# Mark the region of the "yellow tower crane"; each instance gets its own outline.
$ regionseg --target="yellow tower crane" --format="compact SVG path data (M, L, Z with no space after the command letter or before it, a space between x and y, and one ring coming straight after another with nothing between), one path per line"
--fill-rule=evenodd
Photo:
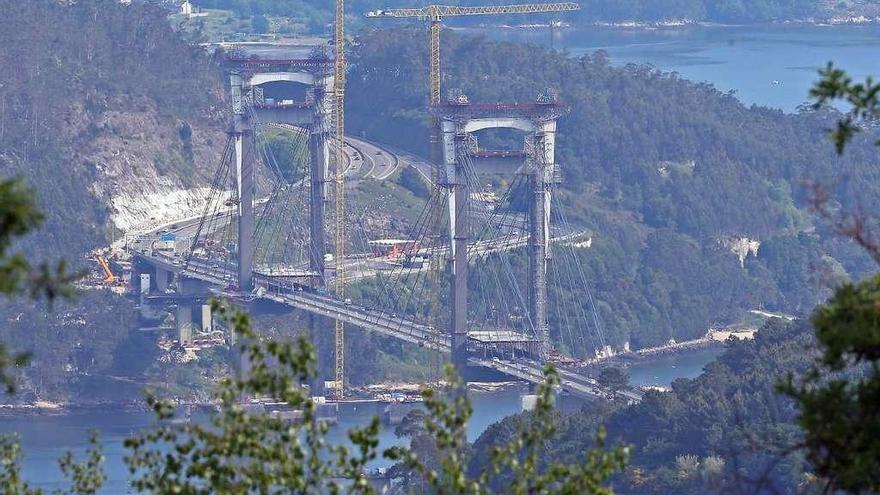
M404 8L370 11L364 15L369 18L415 18L429 21L429 63L430 73L429 78L430 88L429 104L433 107L439 105L441 100L441 47L440 38L443 17L490 15L529 14L575 11L580 9L578 3L565 2L563 3L552 3L482 6L458 6L430 5L418 8ZM440 152L439 147L440 123L435 117L430 130L430 160L432 167L432 181L435 188L439 188L441 183L440 170ZM440 319L438 312L437 287L439 272L438 261L432 261L429 279L432 297L430 318L435 329L439 328ZM430 221L430 228L435 239L439 239L442 213L439 208L435 208L435 212ZM435 333L435 338L439 338L439 334Z
M334 214L335 226L335 281L334 286L336 297L344 299L344 279L345 229L345 172L344 161L345 122L344 113L346 74L347 68L345 54L345 18L344 0L335 0L335 31L334 35L335 51L333 105L333 115L335 146L335 165L334 172L335 194ZM341 400L344 396L344 374L345 338L344 325L338 318L335 322L335 381L337 398Z
M365 17L372 18L416 18L430 21L430 105L436 105L440 103L441 95L440 42L441 22L444 17L461 16L492 15L523 14L546 13L579 10L579 4L567 2L565 3L551 3L468 7L460 6L429 5L421 8L405 8L386 10L378 10L367 12Z

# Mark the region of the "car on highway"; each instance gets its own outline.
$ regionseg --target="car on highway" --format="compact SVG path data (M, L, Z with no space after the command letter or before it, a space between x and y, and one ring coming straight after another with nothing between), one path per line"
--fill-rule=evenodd
M395 313L391 313L390 318L394 319L398 318L398 315Z
M377 150L375 154L378 155L383 155L383 151L381 150Z

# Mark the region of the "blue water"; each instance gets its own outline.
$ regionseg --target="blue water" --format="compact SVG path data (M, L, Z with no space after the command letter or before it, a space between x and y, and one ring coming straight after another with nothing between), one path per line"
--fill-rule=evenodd
M138 431L151 425L152 416L146 413L128 412L91 412L61 416L24 416L20 418L0 418L0 434L16 433L20 437L25 458L23 465L23 477L34 486L50 492L68 486L58 468L57 459L68 450L82 456L87 446L88 431L93 428L99 432L105 455L105 471L108 477L101 494L127 493L129 474L123 458L127 453L123 445L124 440ZM493 392L469 392L476 410L468 429L469 437L473 441L490 425L520 410L520 389L506 389ZM347 431L353 427L366 425L373 416L380 415L384 406L372 404L346 405L341 409L339 424L331 428L328 435L328 443L333 444L347 443ZM380 451L400 442L393 433L393 428L383 428L380 434ZM388 461L380 460L373 462L373 467L387 465Z
M106 457L105 470L108 477L101 494L127 494L129 474L124 462L125 451L123 441L139 430L151 425L152 417L146 413L108 411L58 416L24 416L20 418L0 418L0 434L15 433L19 435L25 455L23 475L32 485L50 491L68 486L57 467L57 459L68 449L81 456L87 445L88 431L95 428L99 433ZM677 377L693 377L699 375L705 365L719 353L721 349L708 349L639 363L630 367L631 381L634 385L652 384L667 385ZM519 412L522 388L516 387L490 392L468 392L474 406L474 414L468 426L468 436L473 441L490 425L508 416ZM339 424L331 428L327 441L332 444L347 443L347 431L353 427L365 425L373 416L381 414L383 406L369 404L365 405L348 405L341 408ZM380 434L380 451L401 442L393 435L393 428L383 428ZM372 466L388 465L388 461L376 460Z
M667 386L677 378L694 378L701 374L705 365L715 359L725 349L721 346L707 348L671 355L659 356L643 362L639 362L629 367L630 379L631 384L638 386Z
M845 69L858 80L872 74L880 76L880 26L781 26L758 27L700 27L641 29L586 28L552 30L548 28L520 29L464 29L465 32L479 33L495 39L536 43L566 50L574 56L605 50L613 65L650 64L665 71L676 72L683 78L699 82L710 82L722 91L734 91L740 100L747 103L793 111L808 99L808 91L817 78L817 71L831 61Z

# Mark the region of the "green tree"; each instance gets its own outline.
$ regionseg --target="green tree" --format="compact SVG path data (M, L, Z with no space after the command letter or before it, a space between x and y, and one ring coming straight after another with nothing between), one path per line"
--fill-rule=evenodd
M540 386L535 409L529 413L511 441L492 447L488 467L475 477L468 476L469 445L466 440L466 427L472 412L471 404L463 392L464 384L448 367L446 371L447 388L444 395L432 390L423 391L427 413L424 418L424 431L434 440L430 448L413 444L407 447L395 447L385 451L386 457L399 461L398 468L408 471L407 480L414 481L409 488L419 487L414 493L461 494L485 494L500 493L521 495L539 493L609 495L613 493L606 485L609 478L626 467L629 456L628 448L620 447L607 451L605 447L605 434L602 428L597 435L595 448L587 449L579 461L569 464L559 462L543 463L542 457L546 444L553 439L557 429L557 419L553 408L555 390L560 386L558 376L552 364L544 369L545 380ZM417 439L422 433L412 434L413 427L410 423L405 430ZM424 490L426 484L431 490Z
M68 273L65 262L60 261L53 267L46 263L34 267L22 253L12 252L16 242L38 227L43 222L43 216L35 205L33 192L24 186L20 180L0 180L0 294L11 297L27 294L34 298L45 297L50 304L58 297L70 297L75 292L71 284L80 275ZM105 477L100 467L103 460L102 450L94 434L91 438L92 445L88 450L86 460L78 464L69 452L58 461L64 475L71 479L72 485L69 490L57 492L81 495L93 495L104 481ZM0 495L42 495L42 490L31 488L21 477L21 448L16 438L9 436L0 436ZM15 378L9 368L24 366L28 361L28 353L13 353L0 341L0 378L8 394L15 393Z
M795 399L800 409L798 420L804 432L803 447L815 472L826 480L828 488L857 493L880 491L880 365L880 275L866 281L842 285L828 302L814 312L812 319L821 353L811 370L801 380L790 376L781 386L782 392ZM880 116L880 87L870 77L863 83L856 83L844 71L830 64L820 73L822 78L810 92L816 100L815 107L820 108L840 100L846 101L851 108L830 134L839 155L866 124L874 124ZM870 230L871 220L859 214L842 214L827 207L828 195L820 188L814 199L815 210L833 222L837 231L850 237L869 252L880 263L880 247Z
M603 368L600 372L597 381L602 385L610 389L615 392L625 389L629 386L630 377L628 372L624 368L612 367Z
M215 310L228 321L244 343L239 347L249 366L247 378L223 380L218 389L219 411L208 424L174 422L174 403L151 395L147 400L159 420L159 425L125 441L131 453L126 460L134 478L133 487L146 493L230 494L251 492L266 493L370 493L374 492L363 476L368 462L377 458L379 422L375 417L368 426L348 432L355 449L325 444L326 424L317 420L315 404L304 384L315 378L315 351L305 338L291 343L262 339L252 331L248 316L215 303ZM559 381L553 368L548 366L536 409L517 439L492 450L492 470L472 479L466 475L466 429L472 410L460 380L447 369L448 388L444 394L430 389L423 391L426 409L421 428L414 414L400 433L430 437L431 448L396 447L383 452L384 457L401 462L399 468L412 474L405 480L418 480L440 494L496 493L490 486L494 476L508 474L510 481L502 493L611 494L605 484L610 475L625 468L628 452L624 447L605 451L601 432L597 448L588 451L582 463L541 465L538 458L544 443L555 434L552 397ZM275 415L250 412L242 403L242 397L264 397L284 402L303 413L295 424ZM419 454L428 450L434 453L429 461Z
M69 273L63 260L52 266L46 262L34 267L21 252L13 252L16 242L40 226L44 218L35 205L33 192L24 186L20 180L0 180L0 294L7 297L13 297L27 294L34 298L45 297L50 304L58 297L70 297L73 293L72 282L80 276ZM28 353L13 353L7 348L5 343L0 342L0 380L6 388L7 393L15 392L15 381L13 376L9 374L9 367L20 367L26 364L28 359Z

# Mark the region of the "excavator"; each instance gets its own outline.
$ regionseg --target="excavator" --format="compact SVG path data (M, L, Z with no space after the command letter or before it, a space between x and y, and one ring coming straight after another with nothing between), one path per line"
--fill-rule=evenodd
M98 263L101 267L103 271L104 275L104 283L108 285L118 285L121 283L121 279L117 275L113 274L105 257L99 254L95 256Z

